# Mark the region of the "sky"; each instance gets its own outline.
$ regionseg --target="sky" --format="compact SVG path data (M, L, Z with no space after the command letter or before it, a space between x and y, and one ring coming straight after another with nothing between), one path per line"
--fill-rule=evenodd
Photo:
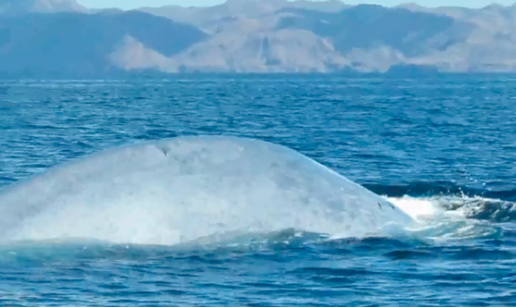
M76 1L87 7L92 8L97 8L116 7L124 9L131 9L144 6L154 7L175 4L173 5L190 6L209 6L223 3L225 0L107 0L78 0ZM351 5L363 3L379 4L385 6L393 6L401 3L414 2L424 6L432 7L439 6L452 6L475 7L482 7L491 4L493 0L407 0L403 1L389 0L364 1L356 0L345 0L344 2ZM496 3L507 5L515 4L516 0L497 0Z

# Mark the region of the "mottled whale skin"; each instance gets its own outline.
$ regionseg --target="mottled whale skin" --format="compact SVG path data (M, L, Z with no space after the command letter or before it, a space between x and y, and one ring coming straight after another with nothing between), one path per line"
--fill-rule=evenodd
M313 232L351 236L360 236L381 231L388 224L407 226L415 221L390 202L315 161L287 147L255 139L217 136L188 136L155 141L149 141L113 148L54 167L43 173L0 190L0 241L82 238L128 243L155 244L175 244L219 233L237 231L275 231L290 228Z

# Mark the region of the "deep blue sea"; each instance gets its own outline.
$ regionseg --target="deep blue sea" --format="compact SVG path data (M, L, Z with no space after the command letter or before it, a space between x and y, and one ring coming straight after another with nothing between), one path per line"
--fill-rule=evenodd
M504 75L451 75L422 78L317 76L183 76L166 80L22 81L2 81L0 89L0 186L5 187L66 161L128 143L190 135L223 135L255 138L287 146L328 167L384 197L426 226L387 236L346 237L288 229L245 243L183 246L102 241L57 241L37 240L4 242L0 244L0 306L329 306L516 306L516 77ZM136 219L127 220L128 227L154 227ZM59 227L59 223L50 221L47 227ZM205 210L217 210L216 203Z

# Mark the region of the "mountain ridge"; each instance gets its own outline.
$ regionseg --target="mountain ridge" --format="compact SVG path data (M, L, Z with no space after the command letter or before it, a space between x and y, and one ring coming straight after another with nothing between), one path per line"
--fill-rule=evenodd
M5 17L0 22L0 74L18 74L25 71L44 76L53 70L56 74L80 76L141 73L288 73L336 73L345 72L368 73L406 72L415 73L444 72L516 72L516 4L511 6L492 5L477 9L458 7L428 8L411 3L390 7L375 5L360 5L350 6L335 0L317 2L276 0L230 0L223 4L210 7L182 7L172 6L124 11L116 9L100 10L86 9L73 0L0 0L0 14ZM18 3L16 7L6 5Z

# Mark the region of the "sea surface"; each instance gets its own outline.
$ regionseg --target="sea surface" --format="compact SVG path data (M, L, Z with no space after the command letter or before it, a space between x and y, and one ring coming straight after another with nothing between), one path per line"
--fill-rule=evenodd
M291 229L246 241L215 245L180 247L172 245L128 244L124 242L54 241L5 242L0 244L0 306L336 306L516 306L516 75L452 75L421 78L319 76L315 75L285 76L179 76L166 80L134 79L130 80L4 81L0 82L0 185L4 187L72 159L127 143L189 135L223 135L256 138L290 147L388 199L424 225L392 236L350 237Z

